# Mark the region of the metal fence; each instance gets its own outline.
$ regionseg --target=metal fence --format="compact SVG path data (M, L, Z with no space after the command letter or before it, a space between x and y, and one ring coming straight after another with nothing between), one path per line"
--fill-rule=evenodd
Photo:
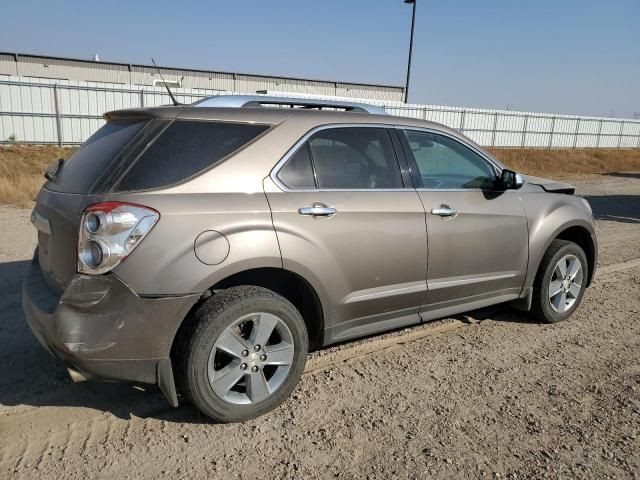
M76 145L86 140L103 122L102 113L110 110L163 105L169 103L169 97L162 87L140 86L16 77L0 80L0 143L26 143ZM636 120L455 107L407 104L363 99L361 101L381 106L390 114L435 121L460 131L482 145L498 147L570 148L593 147L624 148L640 148L640 121ZM190 103L210 95L241 93L212 90L178 88L173 90L179 102ZM287 94L283 92L268 92L279 95Z
M640 148L640 121L635 120L527 112L522 112L428 106L402 106L384 108L392 114L424 119L444 124L459 131L483 146L502 147L555 148Z

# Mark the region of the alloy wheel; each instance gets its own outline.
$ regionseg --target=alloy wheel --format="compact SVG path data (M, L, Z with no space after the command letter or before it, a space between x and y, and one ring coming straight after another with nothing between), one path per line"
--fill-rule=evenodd
M579 258L574 255L564 255L557 263L554 268L549 285L548 295L551 308L558 313L564 313L573 307L579 296L582 288L583 274L583 269Z
M282 319L270 313L261 312L244 315L227 327L217 339L209 355L208 364L208 380L215 394L225 402L236 405L254 404L265 400L283 384L289 374L294 358L294 345L292 333Z

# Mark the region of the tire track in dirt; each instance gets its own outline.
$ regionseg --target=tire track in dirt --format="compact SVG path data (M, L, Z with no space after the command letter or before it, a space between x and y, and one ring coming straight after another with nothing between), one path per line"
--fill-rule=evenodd
M0 472L11 472L19 467L40 467L49 456L61 460L82 454L89 449L99 444L126 443L139 434L144 434L148 427L148 422L181 422L196 415L187 405L175 409L164 407L141 417L122 419L108 413L99 413L85 408L81 414L71 408L69 416L61 417L57 407L40 407L5 417L2 423L4 445L0 445ZM448 334L465 327L477 326L486 318L499 311L501 307L490 307L463 315L461 319L445 319L431 322L407 329L326 349L309 355L304 376L319 374L339 365L360 361L377 352L394 350L427 337ZM615 281L617 273L640 267L640 258L601 267L597 271L594 286ZM322 417L318 417L318 425L308 425L309 429L321 426ZM20 432L13 438L8 438L8 432ZM236 448L242 449L242 440L238 438Z

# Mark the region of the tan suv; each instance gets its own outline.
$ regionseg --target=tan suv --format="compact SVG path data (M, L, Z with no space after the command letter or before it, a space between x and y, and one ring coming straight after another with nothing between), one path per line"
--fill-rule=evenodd
M172 405L178 405L178 391L209 417L225 422L251 418L273 409L288 396L300 378L309 349L508 301L550 323L565 319L576 309L595 271L597 247L590 207L570 185L516 174L464 136L444 126L420 120L385 115L382 110L366 105L282 98L236 96L211 98L189 106L116 111L105 115L107 122L66 162L59 161L50 168L31 218L38 231L38 247L24 285L23 303L28 322L39 341L67 366L75 379L96 378L157 384Z

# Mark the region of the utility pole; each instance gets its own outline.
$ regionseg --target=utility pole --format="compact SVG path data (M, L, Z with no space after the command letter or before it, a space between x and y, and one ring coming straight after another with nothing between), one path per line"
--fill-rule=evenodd
M408 101L409 84L410 80L410 74L412 57L412 53L414 32L415 21L416 7L416 0L404 0L404 3L412 5L412 14L411 27L410 40L408 60L407 68L405 89L404 96L404 102L407 103Z

